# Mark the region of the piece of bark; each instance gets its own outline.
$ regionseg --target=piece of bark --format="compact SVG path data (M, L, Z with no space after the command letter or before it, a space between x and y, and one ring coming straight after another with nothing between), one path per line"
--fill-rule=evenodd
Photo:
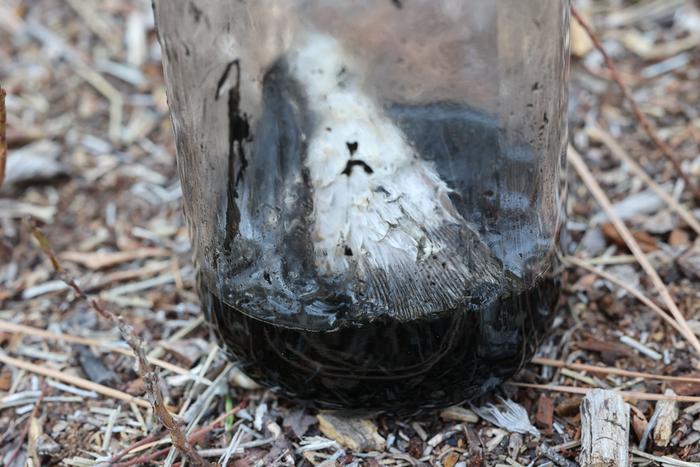
M552 399L545 394L541 394L537 403L537 410L535 418L536 420L536 425L541 429L543 434L548 435L553 432L553 416L554 408Z
M654 428L653 435L654 440L657 446L663 447L667 447L673 434L673 424L679 416L679 412L677 402L672 400L662 400L657 402L655 410L659 413L656 424ZM664 394L674 396L677 394L671 389L667 389Z
M635 434L637 439L641 441L643 439L645 430L647 427L648 421L642 411L634 406L630 406L631 412L631 427Z
M460 456L456 451L455 453L454 451L445 456L442 463L444 467L454 467L457 462L459 461Z
M329 438L354 451L384 451L386 444L385 439L378 433L376 425L371 421L367 419L358 417L347 417L326 412L318 414L319 428L322 433Z
M579 413L580 401L580 397L568 397L556 405L555 411L558 416L563 417L573 417Z
M0 391L7 391L10 389L12 382L12 374L10 370L8 369L2 369L0 372Z
M583 341L579 341L575 344L579 349L586 350L600 354L602 361L609 365L613 365L619 357L635 357L636 355L632 349L618 342L610 342L598 340L594 338L589 338Z
M668 244L673 247L686 246L690 244L690 237L688 233L684 230L677 228L670 233L668 241Z
M629 467L629 445L630 409L619 394L612 391L596 389L588 393L584 398L581 405L581 449L579 460L582 467Z
M692 382L678 381L674 381L668 384L675 393L680 395L695 396L700 394L700 383ZM696 378L700 378L700 371L692 371L692 372L680 374L679 376L689 377Z

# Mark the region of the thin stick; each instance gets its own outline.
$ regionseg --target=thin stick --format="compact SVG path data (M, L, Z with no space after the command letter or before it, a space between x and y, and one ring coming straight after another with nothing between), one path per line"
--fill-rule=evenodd
M163 433L159 432L147 436L137 441L116 454L111 457L110 461L111 465L115 463L131 452L146 445L157 443L164 437Z
M700 236L700 222L683 206L670 195L656 182L647 174L644 170L615 140L610 134L598 126L595 125L588 128L587 133L590 137L601 142L608 147L611 153L616 157L628 165L631 170L647 185Z
M563 257L564 261L586 270L601 277L625 290L653 311L681 334L685 333L681 326L664 310L655 303L636 288L614 276L598 268L591 267L577 258L571 256Z
M603 367L587 364L571 363L567 363L561 360L550 359L546 358L536 357L532 359L533 364L558 368L565 368L578 371L585 371L598 374L613 375L635 378L642 378L646 380L672 381L689 383L700 384L700 378L677 376L660 375L626 370L610 367Z
M627 246L650 278L664 302L682 330L682 334L689 342L700 356L700 342L691 330L684 316L677 306L668 289L641 249L629 230L615 212L609 200L576 150L569 144L568 149L568 159L586 186L608 216Z
M80 337L62 333L53 333L42 329L10 322L4 320L0 320L0 331L5 332L19 333L39 337L46 339L63 341L83 345L101 347L124 355L133 357L135 353L130 349L124 348L117 346L112 342ZM156 358L148 358L149 363L180 375L192 375L189 370ZM210 385L212 381L203 380L204 384Z
M60 264L47 238L35 225L28 223L28 227L44 252L49 258L57 274L77 295L81 299L88 303L99 316L115 324L118 328L122 337L133 350L138 363L139 372L144 381L155 414L170 434L173 443L196 467L209 467L213 465L206 460L195 450L181 430L178 422L169 411L165 405L164 398L161 388L160 377L148 361L144 349L143 342L136 334L132 327L121 318L102 306L97 300L86 295L74 279L67 274Z
M6 108L5 101L6 93L4 89L0 86L0 186L2 186L5 176L5 171L7 155L6 123Z
M663 400L681 402L700 402L700 396L689 396L675 395L657 394L633 391L626 391L610 390L619 394L626 400L632 399L636 400L659 401ZM570 386L537 384L513 382L508 382L507 384L512 386L558 392L585 395L598 388L587 388Z
M22 360L11 357L3 353L0 353L0 362L7 365L22 369L40 375L58 380L86 390L90 390L108 397L128 402L133 402L142 407L148 408L150 405L148 401L132 396L127 393L63 372L54 369L41 366Z
M609 69L614 80L618 85L624 96L629 102L636 117L653 143L659 148L662 153L673 165L676 171L683 179L696 200L700 200L700 188L696 187L689 177L683 170L679 161L673 153L671 148L662 140L649 120L642 111L628 88L623 81L614 62L605 50L601 42L588 23L580 14L572 4L571 9L572 14L590 38L596 48L602 55L606 64Z

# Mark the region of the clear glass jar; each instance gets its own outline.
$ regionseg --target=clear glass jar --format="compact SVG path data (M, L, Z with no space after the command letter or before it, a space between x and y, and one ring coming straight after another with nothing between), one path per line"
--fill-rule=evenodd
M561 173L564 164L568 67L568 0L472 0L213 0L195 3L188 0L160 0L155 6L187 217L199 271L202 302L212 327L225 347L260 382L323 407L412 408L452 404L484 393L514 373L534 352L547 329L559 293L554 268L564 203Z

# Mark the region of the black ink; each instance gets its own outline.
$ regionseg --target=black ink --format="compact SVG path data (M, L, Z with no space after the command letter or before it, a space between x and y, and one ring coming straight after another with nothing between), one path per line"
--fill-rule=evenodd
M366 174L373 174L373 169L365 162L361 160L351 160L347 162L345 169L341 173L345 175L350 176L352 172L352 168L355 166L359 166L362 167Z
M352 157L356 152L359 146L360 145L356 142L346 142L346 145L350 153L350 157Z
M238 196L236 187L241 181L248 164L246 158L244 142L250 141L250 127L247 115L240 112L240 64L237 59L228 64L217 85L216 100L220 96L221 90L228 79L232 69L235 67L235 82L228 92L227 112L228 120L228 154L229 158L228 171L226 223L226 232L224 242L224 251L230 254L233 238L237 230L236 226L239 220L239 215L234 201Z

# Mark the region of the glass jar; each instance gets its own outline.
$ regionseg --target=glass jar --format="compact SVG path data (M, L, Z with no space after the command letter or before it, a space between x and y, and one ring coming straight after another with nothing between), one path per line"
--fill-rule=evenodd
M213 0L195 3L188 0L160 0L155 5L187 220L190 228L203 308L218 338L249 375L291 397L309 400L321 407L408 409L452 404L482 394L512 375L535 351L547 329L557 299L556 252L565 200L561 174L565 156L568 65L568 0L472 0Z

